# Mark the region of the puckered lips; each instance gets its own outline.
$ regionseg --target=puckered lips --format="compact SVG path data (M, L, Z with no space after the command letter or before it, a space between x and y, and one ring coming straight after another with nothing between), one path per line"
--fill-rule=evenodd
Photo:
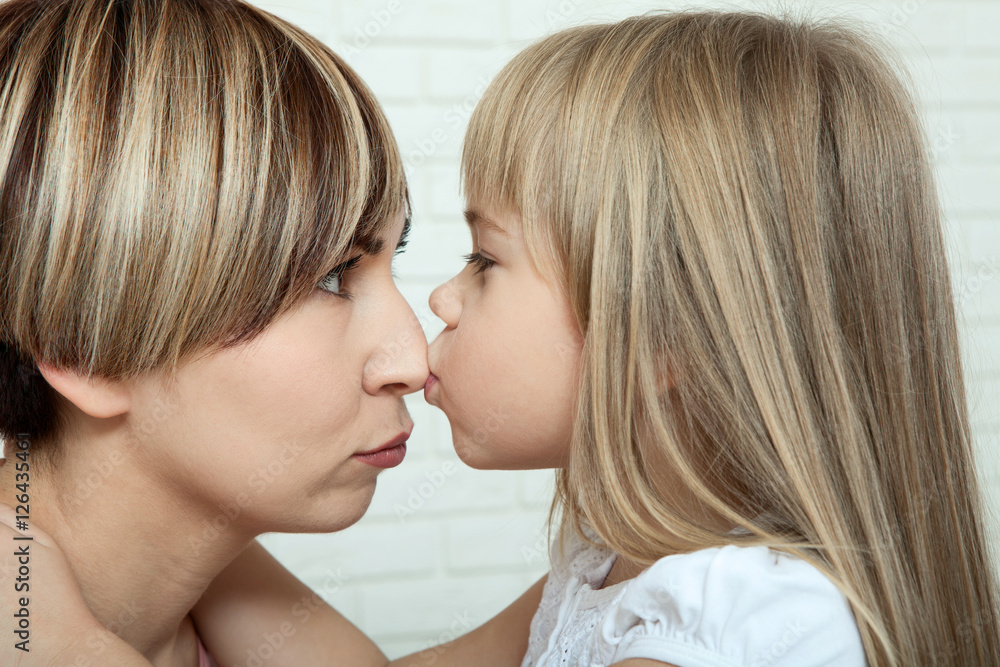
M406 444L411 432L403 432L377 448L354 454L353 458L372 466L385 469L396 467L403 461L406 451Z

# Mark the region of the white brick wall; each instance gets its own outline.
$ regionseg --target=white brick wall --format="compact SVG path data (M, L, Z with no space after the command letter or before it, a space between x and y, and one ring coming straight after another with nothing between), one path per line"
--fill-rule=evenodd
M262 540L282 561L335 604L393 656L445 640L487 620L546 570L543 528L552 488L551 472L479 472L461 465L450 448L448 425L440 413L415 396L409 402L417 425L406 464L382 475L370 513L356 526L340 534L315 536L267 535ZM773 10L774 2L703 3L563 0L280 0L257 4L305 27L346 57L384 102L405 157L416 209L412 246L397 262L402 288L431 338L441 326L425 306L431 289L459 269L469 245L458 194L458 149L467 118L485 85L511 55L543 34L575 24L616 19L651 10L698 6ZM917 0L842 2L821 0L810 3L783 3L801 9L866 19L897 42L913 70L935 154L952 249L952 264L960 300L976 441L988 495L994 507L1000 503L1000 225L1000 39L1000 3L991 1Z
M442 414L415 395L407 401L417 425L404 466L382 473L370 512L354 527L333 535L265 535L261 540L279 559L374 638L391 657L448 640L488 620L547 570L544 524L552 492L551 472L477 472L460 464L450 446L450 429ZM776 3L756 1L686 3L624 0L273 0L256 4L298 24L333 47L359 71L385 105L406 160L415 208L415 224L409 250L396 261L402 288L430 338L441 328L425 304L432 288L460 269L469 245L458 194L458 151L465 124L486 83L516 51L544 34L579 23L612 20L652 10L686 7L773 9ZM959 300L974 435L991 515L994 544L1000 546L1000 299L1000 3L992 0L871 0L867 2L818 1L783 5L864 19L894 38L910 62L932 142L949 237L955 289Z

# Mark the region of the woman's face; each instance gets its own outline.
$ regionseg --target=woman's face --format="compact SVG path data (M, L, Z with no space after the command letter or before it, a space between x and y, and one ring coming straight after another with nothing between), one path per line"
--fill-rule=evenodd
M541 276L527 251L518 215L473 205L465 215L470 226L474 252L466 269L434 291L429 301L432 310L447 326L429 348L430 376L424 393L428 401L442 409L450 421L455 449L462 461L475 468L516 469L563 467L567 462L583 341L565 293Z
M364 515L373 494L378 472L401 461L399 447L377 455L357 455L405 440L413 427L402 397L423 388L427 377L426 340L413 312L396 287L391 271L393 251L402 241L404 220L401 215L382 237L384 249L376 255L365 255L339 279L329 277L301 304L270 325L262 335L245 345L209 354L183 366L172 383L151 380L136 388L130 412L136 434L134 452L163 485L182 485L195 503L217 512L221 523L237 524L253 532L328 532L346 527Z

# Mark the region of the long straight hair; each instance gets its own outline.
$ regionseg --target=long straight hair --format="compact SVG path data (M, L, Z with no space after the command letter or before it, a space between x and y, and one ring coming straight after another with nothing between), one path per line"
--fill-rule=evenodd
M0 433L9 442L21 430L35 436L35 445L57 442L64 425L55 393L36 370L37 361L117 381L155 368L173 370L192 354L249 341L309 292L356 244L374 236L408 204L402 162L384 114L368 88L342 60L320 42L289 23L240 0L10 0L0 4L0 276Z
M852 605L870 665L1000 665L997 589L983 530L980 493L975 474L955 312L935 187L917 113L899 68L873 37L843 22L807 22L748 13L691 12L633 18L617 24L579 27L547 38L518 55L489 87L471 120L462 158L465 195L519 211L532 256L552 255L585 338L582 376L569 466L558 473L554 513L561 511L563 532L589 526L613 551L640 562L720 544L764 544L793 553L817 566L838 585ZM749 532L739 537L701 521L705 508ZM684 496L698 500L692 507L674 501Z

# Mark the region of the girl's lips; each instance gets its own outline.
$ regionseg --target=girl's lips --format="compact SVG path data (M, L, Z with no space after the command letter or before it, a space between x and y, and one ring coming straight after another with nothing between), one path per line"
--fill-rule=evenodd
M425 383L424 390L424 395L425 401L430 402L430 392L433 387L438 383L438 378L432 373L430 373Z

